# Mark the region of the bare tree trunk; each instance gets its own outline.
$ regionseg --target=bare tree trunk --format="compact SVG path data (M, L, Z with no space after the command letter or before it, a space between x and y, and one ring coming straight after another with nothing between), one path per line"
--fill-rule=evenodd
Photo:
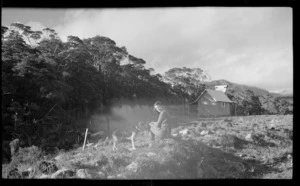
M107 126L107 131L109 137L110 134L110 125L109 118L106 114L105 118L106 116Z
M15 119L14 122L14 131L16 131L16 127L17 123L16 125L17 121L17 113L16 111L14 118Z
M58 47L58 45L57 45L54 51L53 55L54 55Z
M29 135L25 133L26 134L24 134L27 140L28 144L28 146L31 146L32 145L32 141L30 136Z
M237 103L236 105L235 103L235 117L237 115L236 112Z
M32 44L29 37L27 35L27 39L29 42L31 46Z
M188 104L188 123L190 120L190 106Z
M85 109L84 107L85 111L85 117L86 119L89 115L89 110L88 105L85 105Z

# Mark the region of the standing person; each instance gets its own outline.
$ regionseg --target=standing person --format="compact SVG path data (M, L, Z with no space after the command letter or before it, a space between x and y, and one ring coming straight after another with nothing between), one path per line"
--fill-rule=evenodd
M148 125L150 125L150 129L151 141L150 147L152 146L154 142L158 142L165 138L169 138L171 135L171 127L169 121L170 123L170 115L163 104L159 101L158 101L154 103L154 108L159 114L159 116L157 122L152 122Z

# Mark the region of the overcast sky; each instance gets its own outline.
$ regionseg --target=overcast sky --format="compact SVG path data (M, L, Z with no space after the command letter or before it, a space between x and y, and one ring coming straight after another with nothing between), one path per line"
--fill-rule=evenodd
M171 68L178 67L200 68L207 71L213 80L224 79L236 83L255 86L271 91L286 89L292 92L293 84L292 8L284 8L278 7L274 8L260 7L249 8L243 7L220 8L216 7L195 7L191 8L145 8L91 9L18 9L2 8L2 25L8 26L13 22L19 22L31 26L33 30L40 30L45 27L54 28L64 42L68 35L78 36L82 39L98 35L108 37L115 41L118 46L125 46L130 54L145 60L147 68L154 68L157 73L163 73Z

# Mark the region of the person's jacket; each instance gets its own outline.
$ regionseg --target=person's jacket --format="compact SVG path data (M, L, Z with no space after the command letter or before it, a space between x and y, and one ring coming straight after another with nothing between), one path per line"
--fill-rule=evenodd
M165 127L169 127L170 117L169 113L165 110L162 110L160 113L157 121L156 124L157 127L160 128L163 126Z

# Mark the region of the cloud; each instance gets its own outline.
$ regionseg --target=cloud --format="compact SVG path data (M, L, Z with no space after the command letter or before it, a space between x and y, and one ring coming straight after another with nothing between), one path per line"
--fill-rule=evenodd
M201 68L208 71L213 79L226 79L233 82L253 85L268 89L287 86L291 87L293 82L292 75L292 12L290 8L211 8L155 8L115 9L72 9L67 11L62 23L54 28L65 41L68 35L73 35L83 38L92 37L96 35L106 36L116 41L118 46L126 46L129 53L146 61L146 67L153 68L159 73L163 73L172 67L180 67Z
M224 79L238 83L256 86L269 90L283 89L288 87L292 89L293 83L293 72L292 51L289 49L280 49L282 50L270 51L262 51L259 53L250 53L250 52L246 55L236 55L238 56L226 55L228 56L223 58L225 62L219 65L212 65L210 69L210 74L216 79ZM226 64L229 63L229 65Z

